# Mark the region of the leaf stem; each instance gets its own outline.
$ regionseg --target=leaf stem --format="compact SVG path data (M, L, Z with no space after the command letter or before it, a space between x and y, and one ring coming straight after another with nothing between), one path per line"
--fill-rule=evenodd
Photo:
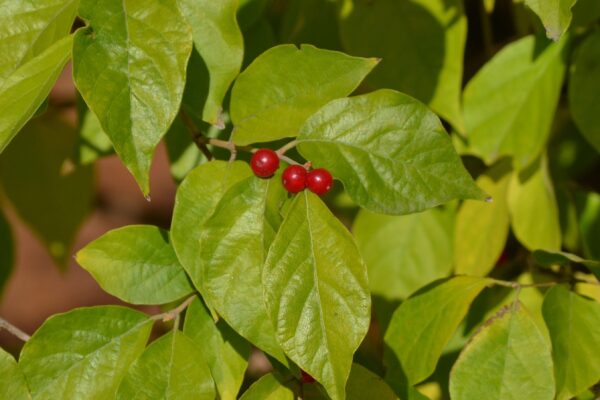
M10 323L1 317L0 318L0 329L4 329L18 338L23 341L26 342L30 339L30 336L26 333Z
M188 298L178 306L175 308L166 312L154 315L149 318L154 321L161 320L165 322L178 318L181 313L191 304L196 297L196 293Z
M276 151L276 152L280 157L286 153L289 150L295 147L299 142L297 140L293 140L289 142Z
M206 137L199 129L197 129L195 125L189 116L181 109L180 114L181 118L190 133L195 144L209 161L214 158L212 153L205 143L199 139Z

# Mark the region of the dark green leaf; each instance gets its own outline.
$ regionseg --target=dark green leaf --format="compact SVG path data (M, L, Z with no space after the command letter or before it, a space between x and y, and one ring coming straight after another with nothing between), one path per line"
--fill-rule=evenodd
M33 399L100 400L114 398L121 380L127 372L130 364L142 353L152 326L152 321L142 313L122 307L112 306L101 306L89 308L82 308L50 317L38 330L25 345L22 351L19 363L28 383Z
M163 304L178 300L194 291L183 268L179 262L169 240L168 233L154 226L144 225L133 225L110 231L87 245L77 253L76 259L79 264L91 274L105 291L127 302L134 304Z
M328 168L335 178L342 181L347 192L357 204L374 212L393 214L406 214L421 211L458 198L485 199L485 195L475 184L463 165L440 121L425 105L406 95L390 90L380 90L364 95L332 101L307 120L301 130L298 147L301 154L315 166Z
M25 379L15 360L11 355L0 348L0 378L0 398L8 400L27 400L31 399Z
M532 254L534 258L540 265L549 267L553 265L568 265L572 263L581 264L587 267L591 271L600 279L600 261L588 260L582 258L576 255L567 252L557 251L535 250Z
M368 330L370 317L370 298L368 288L367 272L351 235L343 225L329 210L317 195L305 190L296 196L272 244L263 271L263 281L266 305L272 321L275 326L278 340L288 357L322 384L333 399L344 399L346 382L350 371L353 355Z
M295 45L281 45L270 49L261 55L244 71L240 74L232 89L231 117L235 127L233 138L238 145L271 141L282 138L296 136L303 122L312 114L329 101L350 94L376 65L378 60L353 57L338 52L319 49L310 45L302 45L299 50Z
M134 176L145 195L149 194L149 171L155 147L167 131L178 111L184 88L187 62L192 48L191 30L179 12L176 0L149 0L144 2L129 0L118 2L110 0L83 0L80 9L80 16L88 21L88 26L77 31L73 47L73 74L76 85L91 110L97 115L104 130L111 139L116 151Z
M594 192L578 193L577 206L579 213L579 221L582 243L585 256L592 259L600 260L600 246L598 246L598 237L600 237L600 194Z

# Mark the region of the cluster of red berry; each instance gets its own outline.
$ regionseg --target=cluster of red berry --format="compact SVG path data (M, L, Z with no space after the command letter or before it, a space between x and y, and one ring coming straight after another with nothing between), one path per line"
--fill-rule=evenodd
M308 171L303 166L297 165L291 165L286 168L282 175L282 183L286 190L291 193L297 193L307 188L314 193L318 195L323 195L331 189L333 182L332 176L326 169L320 168ZM275 151L268 149L259 149L253 154L250 164L255 175L262 178L268 178L274 175L279 167L279 157Z

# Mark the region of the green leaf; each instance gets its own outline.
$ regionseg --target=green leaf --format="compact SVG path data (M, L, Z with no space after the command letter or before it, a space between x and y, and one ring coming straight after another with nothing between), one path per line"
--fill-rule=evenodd
M0 348L0 375L2 378L0 381L0 397L9 400L27 400L31 399L25 379L15 360L11 355Z
M203 357L207 362L218 391L220 400L235 400L241 386L248 363L251 346L221 319L215 323L207 308L196 298L186 311L184 333L196 343L202 350Z
M127 308L115 306L100 306L96 307L77 309L64 314L58 314L51 317L44 323L24 346L19 363L28 383L33 399L55 399L74 400L83 398L101 400L115 397L117 389L130 364L142 353L152 326L152 321L144 314Z
M13 237L10 226L0 208L0 295L5 284L8 280L12 271L14 263L14 248Z
M270 373L263 376L251 385L239 400L294 400L296 397L293 391L288 386L281 382L280 378L271 373Z
M80 15L88 22L88 26L77 31L73 47L73 74L76 85L91 110L97 115L104 130L110 138L118 154L137 181L144 194L149 194L149 171L155 147L167 131L179 109L185 83L187 62L192 48L192 38L191 31L184 18L179 12L176 0L126 0L119 2L108 0L83 0L80 9Z
M60 266L65 268L71 257L70 250L76 235L83 221L91 210L94 190L94 179L92 166L75 167L70 160L77 142L76 130L61 117L54 113L48 113L44 116L31 121L0 157L0 179L5 193L20 217L46 245L51 255Z
M242 64L244 45L242 35L237 23L236 16L238 5L237 0L177 0L182 12L192 28L193 37L195 48L199 53L204 61L210 75L208 95L202 111L203 120L215 125L223 125L222 114L222 102L229 87L239 72Z
M182 399L215 400L216 393L210 371L203 357L202 351L185 335L179 331L172 331L151 344L131 367L120 385L117 396L117 400L146 399Z
M532 254L534 258L540 265L548 267L555 265L569 265L572 263L581 264L585 266L600 279L600 261L588 260L582 258L574 254L558 251L535 250Z
M522 399L553 400L555 392L551 353L550 349L542 334L532 318L521 303L516 303L501 310L480 329L462 351L452 370L450 380L450 394L453 399L469 400L492 399Z
M597 245L597 238L600 237L600 194L594 192L578 193L577 206L579 213L579 223L581 234L582 244L585 256L592 259L600 260L600 246Z
M345 399L345 385L350 371L353 355L368 331L370 316L370 298L368 288L367 272L353 239L345 227L329 210L317 195L305 190L296 196L271 246L263 271L263 280L265 299L271 320L275 326L278 340L289 358L323 385L332 399Z
M434 111L450 122L460 132L464 131L460 107L463 67L463 60L467 29L467 20L460 0L427 0L405 1L387 0L371 2L362 0L347 1L348 12L342 11L341 35L344 46L353 54L383 57L381 64L366 81L377 88L391 88L410 95L429 105Z
M362 400L366 399L389 400L398 400L398 398L393 391L383 379L359 364L353 364L347 384L346 388L347 396L347 400Z
M226 191L236 183L252 175L251 171L247 163L239 161L232 163L215 160L197 167L187 175L177 190L170 233L172 244L182 265L188 273L192 274L192 271L199 271L201 267L200 252L200 237L204 223L209 219Z
M565 69L563 55L566 39L558 43L547 44L546 40L529 36L508 45L495 55L469 82L464 93L464 111L466 130L472 151L483 158L488 165L505 155L513 156L513 161L520 170L536 159L544 147L551 128L562 85Z
M390 216L375 214L365 210L360 211L354 222L353 231L357 244L367 266L369 275L369 282L372 294L382 296L389 300L404 299L416 290L433 281L448 276L452 270L453 246L453 210L432 209L421 213L399 216Z
M178 300L194 291L183 268L179 262L169 240L168 232L154 226L144 225L133 225L110 231L87 245L77 253L76 259L79 264L90 273L105 291L127 302L134 304L164 304Z
M561 286L555 286L546 293L543 305L543 315L550 333L552 342L554 365L554 372L556 380L557 400L563 400L570 399L582 393L600 380L600 359L593 356L600 347L600 306L597 302L580 296Z
M485 199L485 195L475 184L463 165L440 121L425 105L406 95L390 90L380 90L364 95L332 101L307 120L301 130L298 147L301 154L315 166L328 168L335 178L342 181L347 192L357 204L374 212L393 214L407 214L431 208L457 198Z
M586 27L599 19L600 19L600 3L596 0L577 0L577 1L571 10L573 15L572 24L573 28Z
M286 6L285 12L282 16L279 32L279 38L280 42L298 44L307 43L322 48L333 50L341 50L342 46L340 37L338 13L339 3L326 0L291 0ZM366 56L373 55L367 53Z
M349 56L339 52L319 49L310 45L302 45L299 50L295 45L280 45L270 49L255 59L253 63L239 75L232 89L231 106L231 117L235 127L233 137L236 144L243 145L258 142L266 142L297 135L302 124L306 119L329 101L350 94L377 64L377 60Z
M4 150L8 144L34 114L43 103L71 55L72 36L67 36L31 57L23 56L25 63L20 65L6 76L0 77L0 108L2 112L0 119L0 153ZM0 47L0 52L4 54L13 50ZM0 63L12 62L1 56ZM13 26L14 22L7 24ZM0 22L0 26L6 25ZM0 40L3 44L5 40Z
M537 249L560 250L561 244L561 232L559 219L558 208L551 179L548 171L546 157L544 156L525 171L519 173L514 173L509 184L508 197L508 203L511 220L511 226L516 237L525 247L532 251Z
M112 143L110 139L104 131L96 115L88 109L83 100L79 95L77 104L78 112L79 145L76 149L75 160L79 165L83 165L92 164L100 158L114 153Z
M598 116L600 112L600 61L600 32L595 32L587 37L583 43L578 47L575 58L570 70L569 87L569 102L574 120L583 135L596 150L600 153L600 120Z
M509 214L507 202L507 192L510 179L510 163L502 162L477 179L476 183L492 197L492 203L469 201L464 202L457 215L455 229L455 238L454 259L457 274L465 274L475 276L485 276L493 269L505 246L509 230Z
M556 41L560 39L563 34L567 31L572 19L572 14L571 9L577 0L525 0L525 4L533 10L541 20L546 30L547 37Z
M279 182L273 183L274 179L261 179L251 176L232 186L223 196L212 215L199 230L199 243L198 262L193 265L186 266L187 271L209 307L214 308L235 331L252 343L286 365L286 360L280 347L275 338L275 331L268 317L264 303L260 301L263 295L261 280L261 273L269 238L273 237L276 227L272 226L267 216L271 212L268 208L269 198L283 196L283 189Z
M484 278L463 276L457 276L429 288L425 288L414 296L402 303L394 313L384 339L386 343L400 362L410 385L418 383L431 375L434 371L440 355L466 314L471 303L490 281Z
M202 153L192 139L191 135L181 118L176 118L170 128L165 138L165 144L169 160L171 174L176 183L181 183L185 178L194 168L208 161Z

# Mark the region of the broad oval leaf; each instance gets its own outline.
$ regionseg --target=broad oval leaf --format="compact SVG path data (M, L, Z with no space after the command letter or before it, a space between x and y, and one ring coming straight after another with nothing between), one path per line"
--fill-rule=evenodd
M203 224L209 219L226 191L236 183L253 174L247 163L239 161L231 163L215 160L197 167L191 171L179 186L176 195L170 234L173 246L181 263L190 275L195 271L199 271L201 262L199 258L200 250L200 236Z
M8 144L40 107L49 93L71 55L72 36L67 36L29 60L3 79L0 77L0 108L2 112L0 116L0 153L4 150Z
M296 46L287 44L274 47L268 50L255 59L250 66L239 75L232 89L231 102L231 116L234 126L233 140L241 145L259 142L266 142L297 135L302 123L312 114L329 101L350 94L376 65L378 60L352 57L339 52L319 49L310 45L302 45L299 50Z
M598 101L598 93L600 93L600 64L598 61L600 58L600 32L595 32L585 39L585 41L578 47L574 61L571 67L569 83L569 102L571 111L575 122L583 135L594 147L600 153L600 125L598 117L600 113L600 101Z
M239 400L293 400L297 398L291 388L282 383L279 377L275 376L272 372L263 376L251 385Z
M526 248L532 251L537 249L560 250L561 244L561 231L557 204L551 179L548 169L545 155L542 159L531 165L527 170L520 173L514 173L509 184L508 195L508 203L511 220L511 226L516 237Z
M5 218L0 208L0 295L1 295L3 288L9 277L13 268L14 260L14 247L12 234L10 226L8 222Z
M175 301L187 295L191 294L194 290L169 241L168 232L154 226L144 225L133 225L110 231L87 245L77 253L76 259L79 264L91 274L105 291L127 302L134 304L163 304Z
M493 198L492 203L486 203L471 201L467 201L463 203L457 215L455 229L454 261L456 265L456 273L477 276L485 276L493 269L504 248L508 237L510 221L507 200L508 185L511 176L508 164L503 162L477 178L477 184Z
M466 130L471 150L484 159L489 165L504 155L512 156L516 166L521 169L535 160L544 147L551 128L563 81L565 69L563 55L566 39L558 43L546 44L547 40L529 36L508 45L499 52L471 79L464 91L464 113Z
M449 121L460 132L464 131L460 107L463 67L463 60L467 29L467 22L461 0L415 0L411 1L381 0L372 2L361 0L347 1L344 8L350 12L342 12L341 35L344 45L351 54L382 57L382 62L366 80L377 88L391 88L412 96L427 104L437 113Z
M422 381L433 373L439 358L444 348L465 316L473 300L491 281L485 278L462 276L457 276L429 288L425 288L401 304L393 315L384 339L387 345L399 361L406 374L409 384L413 385Z
M185 83L187 62L192 48L191 30L179 11L176 0L126 0L117 2L110 0L81 0L80 15L90 24L76 32L73 48L73 74L76 85L91 110L97 115L104 130L110 138L118 154L137 181L144 194L149 194L149 171L155 147L169 128L179 109Z
M546 30L546 35L551 39L556 41L560 39L563 34L567 31L572 19L572 14L571 9L577 0L525 0L525 4L533 10L540 18Z
M270 198L283 196L283 187L274 179L262 179L252 176L235 184L225 193L212 215L200 229L200 251L198 255L199 262L187 271L209 306L218 312L233 329L253 344L270 354L283 363L287 364L284 354L275 337L275 332L262 299L261 271L266 255L269 239L273 237L276 228L270 224L268 218Z
M184 330L185 335L194 341L196 345L202 349L202 354L208 365L217 388L221 400L235 400L241 386L248 363L251 348L250 344L241 337L221 319L215 322L207 309L199 299L195 299L188 308L186 312Z
M100 307L82 308L50 317L35 333L25 345L22 351L19 364L26 378L33 399L50 399L78 400L83 398L102 400L115 397L119 385L130 365L143 351L152 326L152 321L144 314L127 308L115 306L98 306Z
M332 101L307 120L298 138L298 148L301 154L315 166L328 168L334 177L341 180L352 199L361 206L375 212L391 214L406 214L425 210L457 198L485 199L485 195L475 184L463 165L440 121L425 105L406 95L390 90L380 90L369 94Z
M595 301L580 296L562 286L555 286L546 293L543 305L543 315L551 337L554 363L554 374L556 379L557 399L562 400L570 399L581 394L600 380L600 359L593 356L600 347L600 305Z
M0 398L14 400L30 400L31 398L24 376L15 360L11 355L0 348L0 376L2 377L0 380Z
M120 400L149 399L157 400L162 399L179 399L214 400L216 396L213 379L202 352L188 337L179 331L172 331L151 344L133 364L124 378L119 388L116 398Z
M204 120L214 125L223 125L222 112L222 102L229 87L239 72L242 64L244 47L243 38L236 19L238 4L237 0L177 0L182 12L192 28L193 37L195 48L199 53L206 65L210 78L207 98L202 110L196 110L202 114Z
M450 397L457 400L506 399L520 399L553 400L555 392L551 353L549 346L533 319L519 302L502 309L480 329L462 351L452 370L450 380Z
M277 338L289 358L323 385L332 399L345 399L345 387L352 363L352 357L368 330L370 317L370 298L368 288L367 272L352 236L343 225L329 210L317 195L305 190L296 196L271 246L263 271L263 280L265 299L271 320L275 326Z
M453 210L432 209L419 213L401 216L391 216L376 214L361 209L354 222L353 231L359 249L368 268L370 286L372 294L382 296L389 300L397 300L406 298L416 290L433 281L448 276L453 268Z

